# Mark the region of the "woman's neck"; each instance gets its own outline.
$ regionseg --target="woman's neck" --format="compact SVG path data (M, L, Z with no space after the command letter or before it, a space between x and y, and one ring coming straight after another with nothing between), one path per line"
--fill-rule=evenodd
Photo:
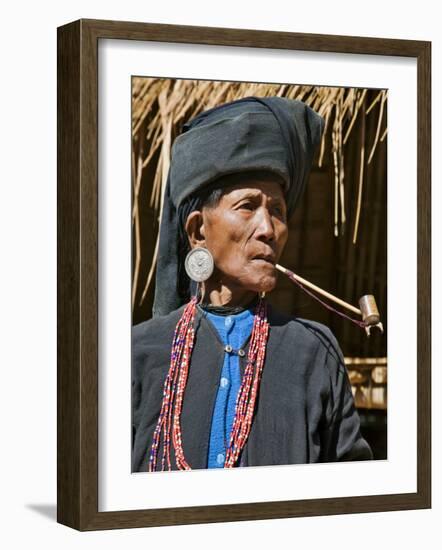
M222 284L218 284L217 286L210 285L206 283L203 283L202 293L203 297L203 303L209 304L220 307L225 306L240 306L245 307L253 300L257 293L253 291L242 289L232 289Z

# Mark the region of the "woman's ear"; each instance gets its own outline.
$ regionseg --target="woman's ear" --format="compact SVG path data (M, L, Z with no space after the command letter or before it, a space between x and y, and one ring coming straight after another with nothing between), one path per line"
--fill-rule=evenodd
M189 242L192 248L199 247L205 247L205 236L204 231L203 215L201 211L196 210L191 213L188 217L185 225L185 229L189 240Z

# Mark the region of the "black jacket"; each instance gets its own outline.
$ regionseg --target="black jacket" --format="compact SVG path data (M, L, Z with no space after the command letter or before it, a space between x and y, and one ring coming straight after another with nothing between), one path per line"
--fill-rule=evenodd
M322 324L282 315L269 306L268 316L270 327L266 356L252 428L240 460L240 466L278 465L372 459L371 449L360 433L360 425L341 351L331 331ZM173 332L184 308L180 308L166 316L152 319L134 326L132 337L132 410L133 432L132 471L146 471L154 431L161 407L164 382L169 368ZM215 329L202 310L197 309L195 341L183 403L181 422L184 456L192 469L206 468L211 423L224 355L223 345ZM247 354L240 362L241 373L244 372ZM176 468L173 448L171 444L172 468ZM161 462L162 450L160 445L157 468Z

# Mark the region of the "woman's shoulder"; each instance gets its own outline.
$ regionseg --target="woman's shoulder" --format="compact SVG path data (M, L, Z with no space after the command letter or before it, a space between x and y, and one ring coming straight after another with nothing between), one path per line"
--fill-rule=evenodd
M287 342L292 344L287 348L295 347L299 349L299 346L331 354L340 363L342 354L336 338L330 328L319 322L283 313L271 307L269 317L270 324L273 332L277 334Z
M143 379L146 374L154 369L163 376L163 370L166 369L170 361L170 353L175 327L182 313L183 307L164 316L155 317L137 324L132 327L132 380L134 384Z
M134 347L144 346L161 342L165 338L170 338L170 333L174 331L176 325L183 312L184 306L183 306L166 315L154 317L139 323L132 327L132 343Z

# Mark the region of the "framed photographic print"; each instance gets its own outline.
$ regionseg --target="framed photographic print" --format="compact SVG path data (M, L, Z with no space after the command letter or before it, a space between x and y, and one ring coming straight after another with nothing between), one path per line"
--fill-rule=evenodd
M89 530L427 508L431 506L430 397L430 42L88 20L80 20L58 28L58 521L79 530ZM205 260L190 253L209 250L213 263L207 276Z

